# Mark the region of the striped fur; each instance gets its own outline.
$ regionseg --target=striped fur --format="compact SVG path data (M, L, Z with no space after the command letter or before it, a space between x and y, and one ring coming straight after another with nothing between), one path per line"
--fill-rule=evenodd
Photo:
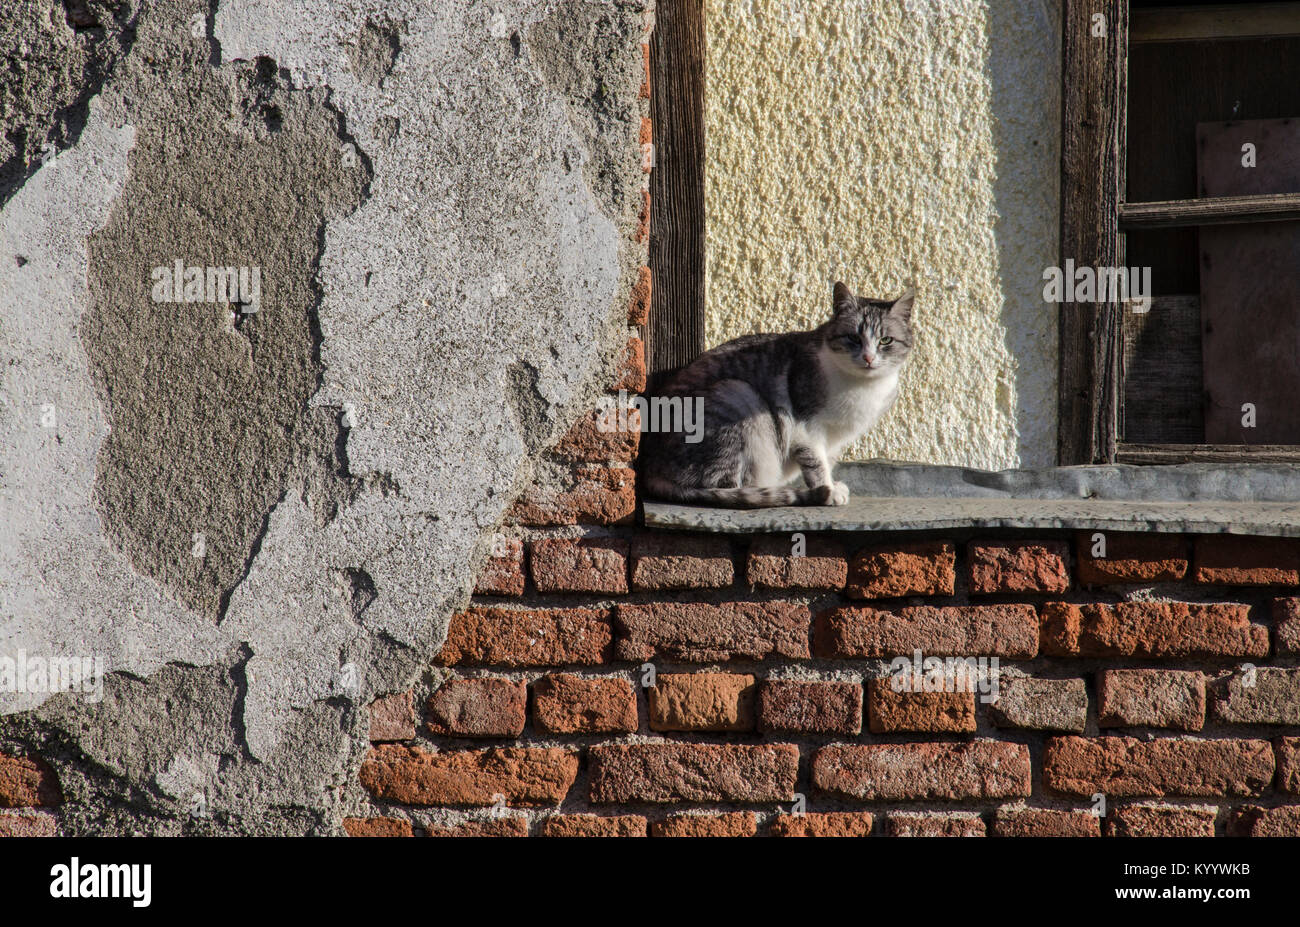
M913 292L889 301L858 298L842 283L834 284L832 318L814 330L781 334L763 334L734 339L703 354L669 381L659 394L703 403L703 437L694 444L680 429L646 433L642 443L642 486L649 496L667 501L741 508L799 505L847 504L848 487L833 480L831 467L845 447L872 427L897 399L899 374L912 347L911 311ZM802 475L804 487L790 484Z

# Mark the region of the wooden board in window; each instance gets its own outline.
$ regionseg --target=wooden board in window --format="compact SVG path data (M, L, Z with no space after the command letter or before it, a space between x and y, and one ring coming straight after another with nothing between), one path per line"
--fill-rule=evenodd
M1123 354L1124 386L1123 401L1124 433L1129 444L1144 440L1154 443L1194 445L1202 443L1202 374L1199 297L1195 295L1155 296L1140 312L1132 303L1125 305L1123 328Z
M1205 392L1205 442L1212 444L1300 445L1300 221L1201 227L1199 237L1203 383ZM1198 191L1203 197L1300 192L1300 118L1197 124Z

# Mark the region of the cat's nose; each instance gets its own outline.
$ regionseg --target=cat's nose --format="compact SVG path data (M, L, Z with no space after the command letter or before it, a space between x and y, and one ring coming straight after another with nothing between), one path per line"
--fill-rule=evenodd
M869 366L874 365L876 359L876 355L872 354L868 354L864 353L863 356L864 362Z

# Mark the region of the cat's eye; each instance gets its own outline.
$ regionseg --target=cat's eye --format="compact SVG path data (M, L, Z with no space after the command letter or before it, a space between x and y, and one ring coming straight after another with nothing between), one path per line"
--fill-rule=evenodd
M887 346L893 343L894 339L889 336L883 336L879 341L879 346Z
M846 345L852 347L856 347L860 345L860 340L858 337L851 335L846 335L841 337L842 342Z

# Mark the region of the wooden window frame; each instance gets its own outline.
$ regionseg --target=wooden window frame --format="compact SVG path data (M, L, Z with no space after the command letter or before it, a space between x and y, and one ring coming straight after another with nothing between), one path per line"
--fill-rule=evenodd
M651 304L645 334L647 369L651 393L673 371L693 361L705 349L705 163L704 102L706 53L703 0L658 0L650 48L651 105L655 160L650 179L650 231L649 264L653 277Z
M1235 6L1228 17L1208 6L1180 14L1139 10L1131 21L1128 0L1063 0L1060 261L1091 267L1125 267L1124 231L1241 222L1300 219L1300 194L1130 204L1124 203L1128 48L1130 41L1193 41L1209 38L1281 35L1279 23L1295 17L1278 14L1277 5ZM651 390L667 376L705 350L705 118L706 52L703 0L659 0L650 47L651 101L656 163L650 179L650 262L654 283L645 339ZM1057 459L1060 465L1123 463L1300 463L1300 446L1127 444L1120 441L1123 383L1123 305L1114 301L1060 304ZM1092 35L1095 14L1105 16L1106 35Z
M1128 230L1300 219L1300 195L1289 194L1132 204L1124 203L1128 48L1131 41L1193 41L1214 38L1243 38L1296 34L1282 30L1296 20L1295 9L1282 11L1277 3L1153 11L1137 10L1131 19L1128 0L1063 0L1060 261L1088 267L1125 267L1124 234ZM1246 445L1175 445L1123 444L1119 438L1124 377L1122 341L1123 305L1112 299L1095 303L1060 303L1058 458L1059 465L1119 463L1159 464L1300 462L1300 446ZM1096 14L1105 16L1105 37L1092 34Z

